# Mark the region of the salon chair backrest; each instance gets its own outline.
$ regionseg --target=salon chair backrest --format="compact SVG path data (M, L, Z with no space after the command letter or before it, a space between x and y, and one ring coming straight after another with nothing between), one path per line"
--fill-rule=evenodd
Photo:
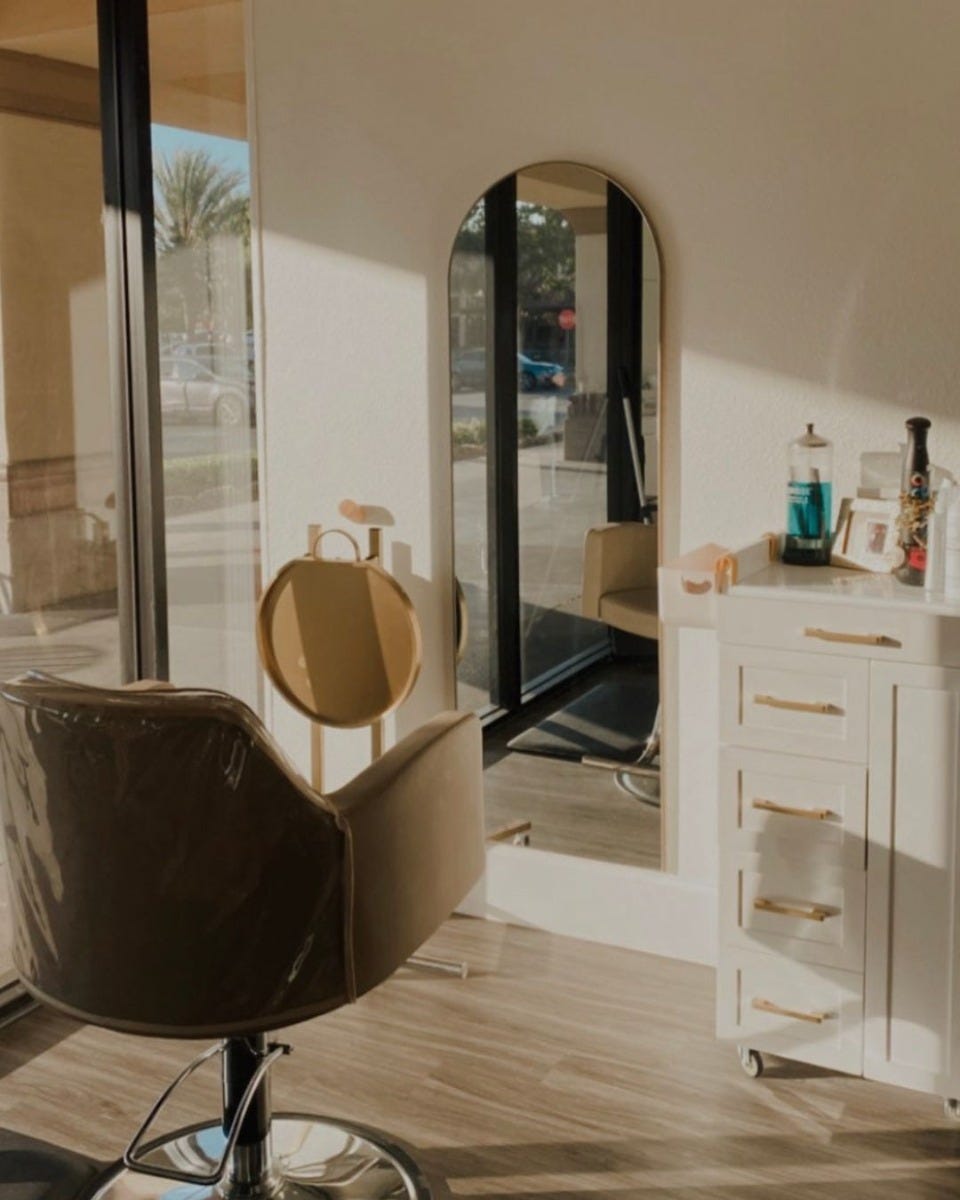
M336 1008L384 980L445 918L483 871L479 730L475 721L448 713L412 735L345 788L324 799L289 767L252 711L224 693L191 690L129 691L94 688L36 675L0 685L0 800L7 846L16 969L33 995L92 1023L158 1036L201 1037L264 1031Z
M581 611L583 616L604 622L614 628L645 638L658 639L659 633L657 572L658 560L658 526L637 522L617 522L588 529L584 543Z

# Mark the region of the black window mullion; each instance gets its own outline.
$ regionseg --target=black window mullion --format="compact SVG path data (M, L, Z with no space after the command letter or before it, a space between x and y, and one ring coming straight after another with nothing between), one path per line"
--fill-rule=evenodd
M487 295L486 404L488 461L487 488L488 565L491 583L490 643L496 669L494 704L508 711L519 708L521 700L521 652L518 489L517 268L516 176L509 176L489 191L485 198L485 247L488 277Z
M112 389L116 404L118 440L118 588L121 624L122 668L125 677L166 677L168 673L167 601L154 226L147 0L98 0L102 137L104 162L106 258Z
M631 401L631 409L643 459L640 419L642 299L642 217L634 204L617 185L607 182L607 290L608 294L607 363L608 374L607 395L607 499L608 521L637 520L640 511L623 408L623 380L627 384Z

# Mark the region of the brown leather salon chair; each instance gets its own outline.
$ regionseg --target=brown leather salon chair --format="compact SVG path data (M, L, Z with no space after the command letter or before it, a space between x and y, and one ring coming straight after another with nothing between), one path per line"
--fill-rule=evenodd
M226 694L199 690L104 690L37 674L0 685L0 801L7 844L16 969L33 997L75 1018L121 1032L155 1037L220 1039L170 1084L122 1157L86 1195L114 1200L154 1197L225 1198L428 1198L431 1188L413 1160L384 1136L358 1126L300 1115L271 1114L267 1068L290 1047L267 1039L267 1033L336 1010L384 982L437 928L478 879L484 865L480 728L473 715L443 714L419 728L338 792L321 796L295 774L251 710ZM156 1138L149 1130L171 1091L202 1062L221 1057L224 1108L220 1119Z

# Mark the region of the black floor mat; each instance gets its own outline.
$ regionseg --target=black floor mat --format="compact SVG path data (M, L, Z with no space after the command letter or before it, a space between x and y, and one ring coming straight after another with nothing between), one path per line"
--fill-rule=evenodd
M644 675L633 681L600 684L508 742L510 750L577 761L584 756L604 757L628 763L639 757L654 723L659 699L657 677Z
M88 1195L93 1182L104 1167L71 1151L4 1129L0 1129L0 1200L74 1200L79 1194Z

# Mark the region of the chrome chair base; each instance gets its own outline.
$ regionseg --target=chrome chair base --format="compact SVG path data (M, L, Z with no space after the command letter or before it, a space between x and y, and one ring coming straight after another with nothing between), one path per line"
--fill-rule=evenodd
M405 1150L391 1142L386 1135L362 1126L294 1114L274 1115L270 1127L271 1157L267 1178L257 1183L245 1183L228 1175L217 1185L188 1184L141 1173L118 1164L96 1182L85 1200L432 1200L433 1192L419 1167ZM197 1174L212 1172L224 1151L225 1139L221 1124L204 1124L173 1132L144 1148L151 1164Z
M593 756L585 756L580 759L582 765L613 771L616 785L630 797L656 809L661 807L660 786L661 720L662 708L658 705L654 723L642 752L635 762L629 763Z

